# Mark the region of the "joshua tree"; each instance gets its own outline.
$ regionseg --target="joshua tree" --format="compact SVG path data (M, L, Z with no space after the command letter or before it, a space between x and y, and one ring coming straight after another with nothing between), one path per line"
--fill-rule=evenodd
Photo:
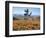
M32 13L32 12L28 15L29 17Z
M26 14L25 12L24 16L29 16L33 13L31 11L29 15L28 12L29 14L29 10L27 9L25 10Z
M29 10L27 9L25 10L26 14L25 12L24 16L28 16L28 14Z
M25 10L26 14L25 12L24 16L29 16L33 13L32 12L29 14L28 15L29 11L28 9ZM28 18L23 18L26 19Z

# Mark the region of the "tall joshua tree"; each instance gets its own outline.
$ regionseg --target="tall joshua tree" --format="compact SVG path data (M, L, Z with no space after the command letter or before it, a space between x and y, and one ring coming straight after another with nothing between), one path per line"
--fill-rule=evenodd
M29 14L29 10L27 9L23 11L27 12L23 15L25 16L29 16L33 13L31 11L29 15L28 12ZM23 19L27 19L29 18L25 18Z
M23 11L27 12L23 15L25 16L29 16L28 15L29 10L27 9Z
M29 16L33 13L31 11L29 15L28 12L29 14L29 10L27 9L23 11L27 12L23 15L25 16Z

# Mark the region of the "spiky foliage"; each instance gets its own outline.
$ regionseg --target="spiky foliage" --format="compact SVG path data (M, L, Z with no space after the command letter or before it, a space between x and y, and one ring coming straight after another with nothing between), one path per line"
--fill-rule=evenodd
M24 16L28 16L29 10L27 9L23 11L27 12L24 14Z

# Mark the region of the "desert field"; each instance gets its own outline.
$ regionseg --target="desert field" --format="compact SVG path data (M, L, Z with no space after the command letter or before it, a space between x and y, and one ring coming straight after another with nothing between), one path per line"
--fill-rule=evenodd
M36 19L35 20L29 19L27 20L13 20L13 31L17 31L24 30L40 30L40 20Z

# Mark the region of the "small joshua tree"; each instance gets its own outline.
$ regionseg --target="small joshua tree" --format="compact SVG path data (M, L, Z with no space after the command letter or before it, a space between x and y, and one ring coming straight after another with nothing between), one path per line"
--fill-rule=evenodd
M32 13L32 12L28 15L29 17Z

